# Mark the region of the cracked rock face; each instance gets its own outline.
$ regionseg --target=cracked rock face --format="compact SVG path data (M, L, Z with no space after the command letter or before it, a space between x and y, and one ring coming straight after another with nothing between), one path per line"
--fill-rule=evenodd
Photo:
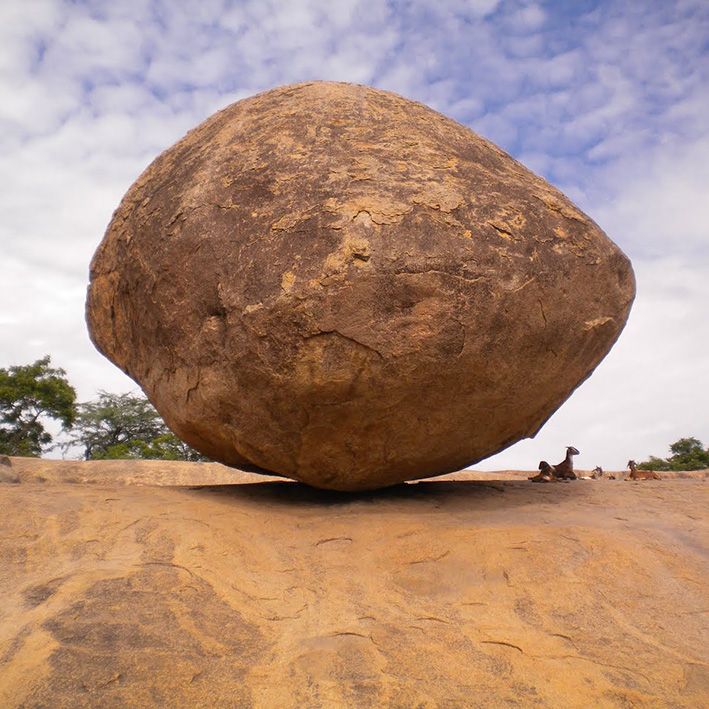
M482 137L424 106L383 91L347 84L321 82L282 87L234 104L205 121L152 163L124 197L92 262L86 315L95 346L140 384L170 427L184 440L213 459L241 468L255 466L321 487L346 490L369 489L455 470L484 458L535 432L601 361L623 328L634 296L634 278L628 259L586 215L555 189Z

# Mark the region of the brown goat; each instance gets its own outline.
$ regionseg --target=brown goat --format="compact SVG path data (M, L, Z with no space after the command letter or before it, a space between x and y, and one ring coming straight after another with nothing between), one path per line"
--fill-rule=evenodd
M566 449L566 457L562 462L553 466L555 472L555 476L559 479L576 479L577 477L573 469L573 456L578 455L579 451L573 446L568 446Z
M535 475L527 478L533 482L551 482L556 480L554 469L547 461L540 461L538 468L540 472Z
M624 479L629 480L662 480L662 477L654 471L638 470L636 462L633 460L629 460L627 465L630 470L629 475Z

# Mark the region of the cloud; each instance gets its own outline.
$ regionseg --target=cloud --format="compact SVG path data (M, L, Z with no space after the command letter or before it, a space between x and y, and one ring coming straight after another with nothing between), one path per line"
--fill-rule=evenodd
M602 171L604 179L589 197L590 207L597 221L617 237L632 254L645 259L697 259L709 262L709 134L694 141L671 140L644 154L642 159L619 159Z
M709 171L709 65L706 38L709 34L709 6L701 0L637 3L562 3L486 0L291 0L205 1L188 6L156 0L101 1L7 0L0 4L0 200L3 277L0 281L0 366L31 361L48 352L65 368L85 399L102 389L125 391L133 384L92 350L82 318L89 259L123 193L152 159L196 124L230 102L279 84L321 78L368 83L419 100L471 126L562 188L588 212L634 260L640 292L628 326L617 347L536 438L485 462L485 467L528 467L572 442L604 467L622 465L628 447L636 459L662 450L672 439L691 433L709 441L708 423L695 426L699 381L707 379L704 353L709 342L703 311L709 279Z
M539 29L543 25L546 18L546 13L537 3L531 3L522 6L514 10L509 16L507 22L508 27L512 28L518 32L525 33Z

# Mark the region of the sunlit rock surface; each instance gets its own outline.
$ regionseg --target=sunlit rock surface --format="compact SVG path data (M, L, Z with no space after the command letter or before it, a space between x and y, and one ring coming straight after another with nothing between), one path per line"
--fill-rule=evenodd
M637 482L589 481L540 486L523 480L470 481L470 473L355 496L319 491L286 481L252 482L261 479L214 465L121 461L81 463L11 460L19 482L0 485L0 707L280 707L284 709L348 707L701 707L709 705L706 600L707 483L703 478ZM125 484L142 479L158 481L160 488ZM239 485L215 484L237 478Z

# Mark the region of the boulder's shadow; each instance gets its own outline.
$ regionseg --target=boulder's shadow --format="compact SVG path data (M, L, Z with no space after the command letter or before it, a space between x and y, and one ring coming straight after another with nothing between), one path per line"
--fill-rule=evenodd
M384 508L413 509L420 511L444 507L448 510L483 508L487 510L548 502L556 502L567 496L569 486L554 486L562 495L550 494L549 486L542 486L523 481L454 481L447 480L405 483L373 491L359 492L339 492L314 488L298 482L278 481L199 486L191 486L184 489L197 496L205 496L225 502L229 500L283 507L310 508L365 507L376 506Z

